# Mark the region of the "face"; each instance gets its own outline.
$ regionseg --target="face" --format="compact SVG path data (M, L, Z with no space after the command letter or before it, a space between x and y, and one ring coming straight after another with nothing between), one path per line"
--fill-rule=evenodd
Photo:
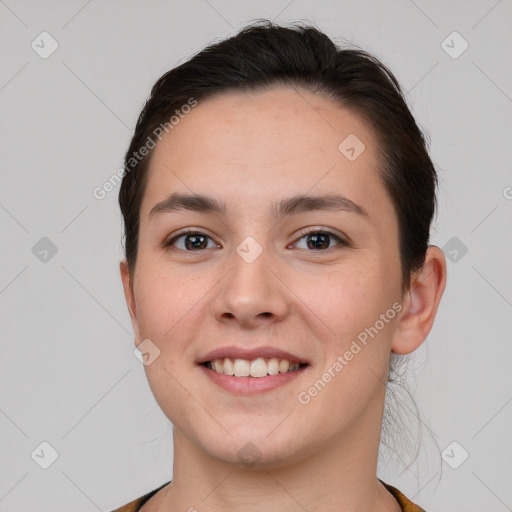
M160 407L186 440L208 456L239 464L242 458L258 458L261 463L276 464L301 458L353 439L357 432L379 432L391 347L401 309L401 277L397 215L380 179L375 139L369 127L359 117L336 104L305 91L283 88L256 94L223 94L199 103L154 149L141 210L137 266L131 280L123 276L137 343L148 339L156 358L145 367L148 381ZM298 370L265 377L237 376L218 373L200 364L220 357L219 370L230 373L229 355L239 373L243 375L250 361L265 358L253 364L253 372L272 373L285 360L301 364ZM178 199L177 194L207 196L211 201Z

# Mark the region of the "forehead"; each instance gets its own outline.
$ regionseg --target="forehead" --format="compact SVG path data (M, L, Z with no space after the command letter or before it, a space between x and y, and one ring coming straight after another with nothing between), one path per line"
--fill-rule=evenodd
M376 142L372 131L360 117L339 105L308 91L283 87L268 91L253 93L223 93L199 102L157 145L152 155L147 186L141 210L141 219L147 216L152 206L176 190L191 193L214 195L225 200L227 204L259 204L278 201L281 197L311 192L326 193L336 190L358 203L368 204L369 210L388 200L379 177Z

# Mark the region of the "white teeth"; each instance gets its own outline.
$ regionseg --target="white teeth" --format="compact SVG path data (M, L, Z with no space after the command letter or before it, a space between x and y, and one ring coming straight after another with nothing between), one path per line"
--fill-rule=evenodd
M224 365L222 364L222 360L217 359L215 360L214 360L212 365L215 371L219 373L224 373Z
M279 363L278 359L275 358L271 358L267 364L267 371L269 375L274 375L279 373Z
M290 365L289 361L285 360L281 360L279 364L279 371L280 373L284 373L288 371L290 366Z
M299 369L300 365L298 362L291 362L287 360L281 360L274 358L267 359L260 357L253 360L222 358L216 359L210 362L212 370L218 373L239 377L254 377L258 378L270 375L276 375L279 373L285 373Z
M234 364L234 375L237 377L245 377L249 376L250 372L250 366L249 361L241 359L235 359Z
M234 365L233 361L229 358L226 358L225 357L223 366L224 372L227 375L234 375Z
M263 377L267 375L267 365L264 359L262 358L258 358L256 359L251 361L250 366L250 375L253 377Z

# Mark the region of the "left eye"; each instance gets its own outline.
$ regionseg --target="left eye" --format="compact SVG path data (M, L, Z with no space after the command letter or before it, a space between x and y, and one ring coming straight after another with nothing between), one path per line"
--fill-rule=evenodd
M340 245L344 246L348 245L342 238L335 234L330 232L324 231L312 231L305 234L300 237L298 241L306 239L306 247L297 247L303 249L311 249L315 250L324 249L328 249L333 246L329 243L333 240L339 242L335 245ZM298 245L299 241L294 244Z

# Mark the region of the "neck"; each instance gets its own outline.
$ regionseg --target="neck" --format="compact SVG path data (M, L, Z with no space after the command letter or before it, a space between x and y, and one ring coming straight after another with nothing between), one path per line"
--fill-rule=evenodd
M214 458L190 440L180 430L174 429L174 466L172 483L169 487L161 510L171 511L178 510L213 512L220 511L254 512L264 510L303 511L313 512L320 511L354 512L362 510L378 510L384 512L399 512L400 508L397 502L378 480L376 476L380 421L376 421L369 427L354 425L351 432L345 432L298 462L248 467L242 467Z

